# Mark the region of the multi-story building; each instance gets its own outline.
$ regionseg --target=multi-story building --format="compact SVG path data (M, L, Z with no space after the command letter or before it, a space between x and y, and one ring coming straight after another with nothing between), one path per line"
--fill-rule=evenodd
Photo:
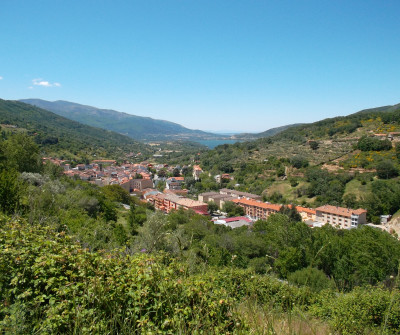
M366 224L366 218L367 210L363 209L357 209L357 210L340 207L329 205L325 205L320 207L316 208L316 220L326 224L327 223L338 228L352 228L356 227L361 224Z
M242 199L237 199L233 200L233 202L244 209L245 214L249 216L255 220L259 220L259 219L263 220L267 219L269 215L279 212L281 205L275 204L265 203L258 201L250 199L240 198Z
M171 194L161 194L151 195L146 200L150 202L155 206L155 208L163 211L168 213L172 210L178 210L180 207L186 210L190 209L193 210L197 213L202 214L208 214L208 205L202 202L186 198Z

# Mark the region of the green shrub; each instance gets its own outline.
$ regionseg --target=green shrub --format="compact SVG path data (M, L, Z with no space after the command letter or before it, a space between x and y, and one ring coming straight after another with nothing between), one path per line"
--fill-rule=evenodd
M314 315L321 317L326 318L334 330L338 331L342 334L364 334L368 329L380 330L385 334L398 334L400 329L400 293L396 290L390 291L380 288L364 287L355 289L351 292L346 294L330 292L326 291L322 293L314 304L309 308Z
M299 286L306 286L310 288L313 292L318 292L324 289L333 288L334 284L325 274L324 272L316 268L307 267L296 271L288 275L288 281L295 284Z
M23 221L3 220L0 229L0 294L2 301L0 308L0 328L5 332L11 332L17 318L23 317L24 330L30 333L75 333L92 334L148 332L170 333L181 330L187 333L205 332L210 333L229 333L233 328L241 329L242 325L232 309L232 301L224 288L215 287L212 282L193 277L185 279L185 269L164 254L156 256L144 254L129 256L122 251L110 253L102 252L90 252L74 243L63 232L55 233L49 227L29 226Z

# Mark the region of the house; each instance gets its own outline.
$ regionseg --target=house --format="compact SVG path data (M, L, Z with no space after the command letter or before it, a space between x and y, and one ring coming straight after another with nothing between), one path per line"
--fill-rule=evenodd
M137 190L141 191L147 188L151 188L153 187L153 183L151 179L131 179L130 181L132 190Z
M215 202L220 209L222 209L225 203L229 201L232 201L238 198L234 197L232 197L228 195L218 194L209 198L209 201L211 201Z
M366 218L367 210L363 209L357 209L357 210L346 208L329 205L325 205L320 207L316 208L316 220L323 223L327 223L338 228L352 228L356 227L361 224L366 224Z
M131 192L135 190L137 191L141 191L147 188L153 188L153 184L152 180L148 179L133 179L123 178L121 183L120 184L124 189L130 193Z
M219 193L215 192L204 192L206 193L202 193L198 195L198 200L205 203L209 201L210 197L215 196L221 195Z
M199 165L194 165L193 168L193 177L194 177L196 181L200 179L200 176L202 172L203 174L203 170L200 167Z
M181 190L182 188L182 184L184 181L184 177L171 177L166 180L166 187L167 189L176 190Z

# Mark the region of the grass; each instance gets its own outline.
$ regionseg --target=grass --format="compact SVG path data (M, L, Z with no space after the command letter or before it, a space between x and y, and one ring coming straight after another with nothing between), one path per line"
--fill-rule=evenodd
M352 179L351 181L346 184L344 195L345 196L349 194L355 195L357 200L360 200L362 194L365 194L369 192L369 187L368 183L364 185L362 185L361 181L360 181L356 179Z
M305 196L298 197L295 191L301 188L307 188L309 184L308 182L300 180L296 187L291 187L289 179L284 181L277 181L272 184L265 192L268 197L271 197L274 193L278 193L282 195L286 199L290 202L295 201L299 203L306 202L311 204L314 200L313 198L309 198Z
M285 140L275 142L264 147L260 147L258 151L253 152L252 159L257 160L263 159L269 156L283 157L290 158L294 156L301 156L306 158L312 164L319 164L334 160L353 151L352 145L356 141L343 141L334 139L327 141L319 141L319 148L316 150L312 150L308 144L304 143L300 144Z
M306 314L302 311L296 308L292 311L284 312L278 310L272 306L265 305L261 306L255 302L248 299L237 306L237 311L244 319L249 327L249 334L266 335L276 335L305 335L330 334L333 332L327 322L321 321Z

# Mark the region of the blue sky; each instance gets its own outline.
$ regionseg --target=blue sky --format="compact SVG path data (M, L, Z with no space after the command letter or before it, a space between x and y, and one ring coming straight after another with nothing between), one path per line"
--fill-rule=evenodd
M349 114L365 108L400 103L400 1L353 1L293 0L289 1L199 0L120 1L92 0L0 0L0 99L40 98L47 100L65 100L128 113L173 121L194 129L256 132L291 123L316 121L323 118Z

